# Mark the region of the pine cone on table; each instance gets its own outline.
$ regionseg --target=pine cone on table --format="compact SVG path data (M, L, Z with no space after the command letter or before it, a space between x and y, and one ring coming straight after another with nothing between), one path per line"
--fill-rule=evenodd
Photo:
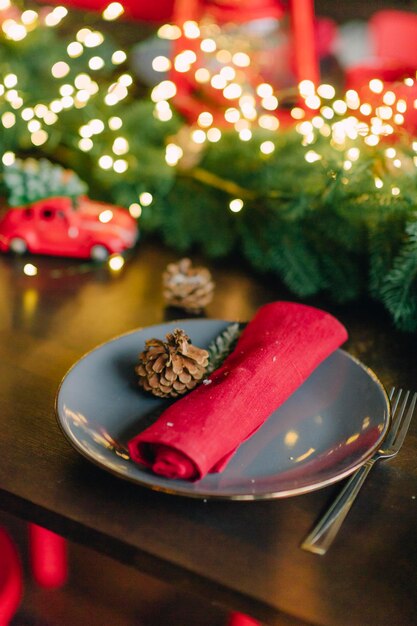
M215 286L210 271L206 268L197 266L193 268L191 260L186 257L175 263L169 264L163 274L163 293L166 303L170 306L180 307L187 311L196 313L202 310L205 306L211 302Z
M199 384L205 374L208 363L209 352L191 344L190 339L182 329L175 329L172 333L166 334L166 341L153 338L146 341L145 349L139 356L139 364L134 368L139 379L138 384L146 391L160 397L177 397L184 394Z

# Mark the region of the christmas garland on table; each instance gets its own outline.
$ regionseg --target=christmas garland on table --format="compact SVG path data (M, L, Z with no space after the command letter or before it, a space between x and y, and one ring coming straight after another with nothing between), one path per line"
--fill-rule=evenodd
M61 187L57 168L44 160L38 169L16 158L48 159L76 173L87 183L91 194L140 211L142 233L158 233L165 242L182 253L197 248L213 259L239 251L257 271L275 274L301 299L323 292L338 302L347 302L368 294L385 305L399 329L417 332L417 171L413 141L405 134L396 136L396 143L369 145L359 136L345 141L342 147L318 127L305 130L299 124L280 131L253 130L250 141L242 141L234 130L223 131L220 140L200 146L191 141L192 128L187 127L171 106L166 122L156 118L154 103L136 90L128 66L119 63L118 48L108 37L99 47L104 66L92 72L98 51L87 47L66 66L55 65L68 60L67 49L74 38L65 40L57 31L40 26L19 42L0 35L0 59L7 71L3 75L4 90L0 100L0 146L3 156L2 194L15 206L58 193ZM83 184L77 177L64 184L61 192L70 195L83 191ZM138 205L144 192L148 200Z

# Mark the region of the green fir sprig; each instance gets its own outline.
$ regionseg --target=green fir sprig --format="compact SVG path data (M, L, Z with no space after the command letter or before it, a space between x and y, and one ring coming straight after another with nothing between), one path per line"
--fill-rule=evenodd
M207 349L209 354L208 364L206 370L206 375L210 375L214 370L218 369L225 359L233 350L242 331L242 326L238 323L234 323L230 325L215 338L209 345Z

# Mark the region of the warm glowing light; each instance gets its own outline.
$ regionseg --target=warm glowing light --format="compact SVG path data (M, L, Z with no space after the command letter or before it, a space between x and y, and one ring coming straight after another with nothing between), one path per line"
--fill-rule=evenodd
M351 161L355 161L359 159L360 155L360 150L354 146L347 151L347 156Z
M291 116L293 119L300 120L304 118L305 116L305 112L302 108L298 107L293 107L291 110Z
M6 166L12 166L15 161L15 155L13 152L9 151L8 151L4 153L2 159L2 163Z
M317 87L317 92L319 96L325 99L332 99L336 96L335 95L336 92L334 87L328 84L322 84Z
M215 74L211 79L210 84L211 82L211 86L215 89L223 89L227 86L227 81L224 77L219 74Z
M82 55L82 54L84 50L83 45L79 42L75 41L70 43L67 47L67 54L72 58L76 58Z
M56 114L61 112L63 110L63 106L60 100L55 100L50 103L50 108L52 112Z
M128 162L124 159L118 159L114 161L113 168L115 172L120 174L126 172L128 168Z
M112 147L113 152L117 155L121 155L126 154L129 150L129 144L127 140L123 137L117 137L114 141Z
M100 213L98 218L101 223L107 223L111 221L113 217L113 213L112 210L108 209L106 209Z
M339 115L343 115L346 113L347 109L347 104L342 100L336 100L332 105L335 112Z
M388 105L392 105L395 103L396 99L396 94L392 91L387 91L383 96L383 98L382 99L384 104Z
M198 68L195 73L195 78L198 83L202 84L206 83L210 81L211 75L208 69L204 68Z
M161 55L159 55L152 60L152 67L154 71L161 72L168 72L171 67L171 62L169 58L165 56Z
M236 199L231 200L229 204L229 207L231 211L236 213L241 211L244 205L243 200L238 198L234 198Z
M261 115L258 120L258 123L260 127L265 129L267 130L274 131L278 129L279 127L279 120L275 116L269 115L265 114L267 115Z
M399 125L405 124L404 123L404 117L402 114L398 113L394 115L394 122Z
M94 146L93 141L89 138L82 138L78 143L79 148L84 152L86 152L90 151L93 147Z
M74 103L74 101L72 97L70 96L66 96L61 99L61 102L64 109L68 109L72 107Z
M295 446L299 438L299 435L297 431L291 430L285 434L284 441L285 445L290 448Z
M313 82L309 80L303 80L299 83L298 87L299 93L305 98L309 96L313 96L315 93L315 86Z
M55 113L51 111L47 111L43 117L44 123L47 125L52 125L56 123L58 119L58 117Z
M239 98L242 94L242 87L237 83L231 83L223 90L223 94L225 98L230 100Z
M107 21L112 21L118 19L124 12L124 8L122 4L118 2L112 2L105 8L102 14L103 19Z
M122 85L126 87L131 86L133 83L133 79L131 75L129 74L123 74L119 77L119 81L118 82Z
M236 77L236 72L234 68L230 66L225 66L220 70L220 74L225 80L230 81L235 79Z
M370 115L372 112L372 106L368 103L363 103L360 107L359 109L362 114L366 116Z
M200 47L203 52L210 53L215 52L215 51L217 47L216 43L213 39L209 38L205 39L204 38L201 42Z
M311 109L316 110L314 109L319 109L321 105L321 101L319 97L316 95L308 95L305 99L305 104Z
M383 82L379 79L371 79L373 80L369 81L369 86L370 90L374 93L382 93L384 86Z
M166 145L165 154L165 159L167 164L171 166L175 166L182 157L183 155L183 151L181 147L174 143L170 143Z
M399 188L395 186L393 188L392 186L391 192L393 196L398 196L400 193L400 188Z
M260 147L260 151L264 154L270 154L274 152L275 148L275 144L271 141L265 141L261 143Z
M243 52L238 52L234 54L233 53L232 60L234 64L235 65L239 67L249 67L250 65L250 59L249 55Z
M34 145L37 146L43 145L48 139L48 133L44 130L40 129L42 130L38 130L31 135L31 140Z
M38 17L38 13L36 11L30 10L25 10L21 15L21 20L23 24L28 25L32 24L36 21ZM0 9L1 11L1 6Z
M137 219L141 216L142 212L142 208L140 204L138 203L132 203L129 207L128 209L130 214L133 218Z
M10 128L14 125L16 121L16 117L14 113L10 112L6 112L2 114L1 119L2 123L5 128Z
M189 50L185 50L180 53L175 57L174 62L174 66L177 71L183 73L190 71L191 66L196 60L196 55L194 51Z
M269 111L273 111L277 109L279 104L278 99L274 96L267 96L269 97L264 97L261 102L263 108Z
M177 25L167 24L162 25L157 32L158 36L162 39L175 40L181 37L181 29Z
M52 66L51 71L52 75L56 78L62 78L66 76L70 71L70 67L66 62L62 61L56 63Z
M163 81L153 88L151 95L151 99L155 102L162 100L167 100L175 96L177 91L175 83L168 81Z
M360 104L360 99L358 93L354 90L351 89L346 92L345 96L346 102L349 108L354 109L354 110L359 108Z
M124 258L120 255L116 254L110 256L108 260L108 265L111 270L116 271L120 271L123 267L125 263L125 262Z
M117 116L112 116L114 117L109 118L108 123L109 128L112 130L118 130L122 127L123 123L121 118Z
M273 95L273 89L271 85L267 83L262 83L257 86L256 91L256 92L261 98L265 98L269 97Z
M112 63L115 65L119 65L125 62L127 58L127 56L125 52L121 50L116 50L113 54L111 58Z
M220 129L216 128L217 127L213 127L207 130L207 138L210 142L214 143L218 142L221 138L222 135Z
M309 163L313 163L318 161L322 159L322 156L315 151L313 150L309 150L305 155L305 160Z
M350 171L348 170L352 169L353 164L352 163L350 160L345 160L343 164L343 169L346 171Z
M27 31L24 25L19 24L12 19L5 19L2 24L2 29L5 34L7 38L13 41L20 41L24 39L27 35Z
M113 163L113 158L109 155L104 155L100 157L98 162L100 167L105 170L109 169L112 167Z
M32 133L38 131L41 127L41 122L40 124L39 120L31 119L33 120L29 121L27 126L30 133L31 132Z
M45 18L45 24L50 27L57 26L68 13L67 9L62 6L58 6L51 11Z
M243 128L243 129L239 131L239 139L243 141L249 141L252 137L252 131L248 128Z
M88 61L88 65L91 70L99 70L103 68L105 64L104 60L102 57L98 56L94 56Z
M215 56L216 56L217 61L222 64L228 64L232 62L232 54L229 50L223 49L221 49L217 51Z
M375 177L374 180L375 187L379 189L383 187L383 182L379 177Z
M397 101L396 108L399 113L405 113L407 109L407 103L405 100L401 99Z
M29 107L22 110L24 111L21 112L21 116L23 120L28 121L32 119L33 118L35 114L34 109L33 109Z
M6 88L10 89L16 86L18 82L18 79L16 75L11 73L4 76L3 82Z
M202 130L197 129L199 130L194 130L191 135L192 140L197 144L201 144L205 142L206 138L206 133Z
M96 47L102 44L104 40L104 37L101 32L95 31L87 34L85 38L83 43L85 47L90 48Z
M142 192L139 196L139 202L140 202L142 206L149 206L153 201L153 197L151 193L147 192Z
M210 127L213 122L213 115L209 112L205 111L207 112L202 112L198 117L198 124L203 127Z
M34 265L30 263L28 263L24 265L23 269L23 273L28 276L32 277L37 275L38 271L37 267Z
M238 109L233 107L230 107L225 111L224 116L227 122L232 123L236 123L240 118L240 113Z
M396 154L396 150L392 147L385 149L385 155L389 158L395 158Z
M376 108L376 113L381 119L386 120L390 119L392 117L393 113L392 108L389 106L381 106Z
M186 37L190 39L195 39L199 37L200 35L200 30L198 25L197 22L193 21L186 21L183 25L183 30Z

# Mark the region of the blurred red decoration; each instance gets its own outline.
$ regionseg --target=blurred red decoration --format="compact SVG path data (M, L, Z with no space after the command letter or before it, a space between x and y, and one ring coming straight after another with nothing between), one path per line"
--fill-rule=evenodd
M79 197L75 209L69 197L57 197L39 201L26 207L9 209L0 220L0 250L23 254L28 251L32 253L104 260L111 254L121 253L135 245L138 237L137 223L125 209L108 204L91 200L85 197Z
M172 17L173 8L175 0L157 0L157 2L153 2L130 0L122 0L121 4L123 5L127 17L141 21L160 22L169 21ZM58 0L39 0L47 4L57 4L89 11L102 11L110 4L111 0L65 0L65 3Z
M38 585L45 588L58 588L65 584L68 576L67 553L67 544L64 538L42 527L35 524L29 524L29 544L31 565L33 576Z
M417 15L409 12L393 10L383 10L374 14L370 20L368 26L373 48L372 57L359 64L348 69L346 73L346 89L353 89L357 91L362 102L368 102L374 106L383 103L383 95L388 91L395 93L395 102L392 106L394 113L400 113L404 118L403 128L413 134L417 133L417 111L414 104L417 98L417 83L415 82L417 66L417 48L415 44L417 40ZM382 93L376 93L370 88L369 83L373 79L380 79L384 84ZM412 78L409 85L404 83L404 78Z
M15 613L20 603L22 593L23 581L23 575L20 560L14 544L11 538L4 528L0 528L0 626L7 626Z

